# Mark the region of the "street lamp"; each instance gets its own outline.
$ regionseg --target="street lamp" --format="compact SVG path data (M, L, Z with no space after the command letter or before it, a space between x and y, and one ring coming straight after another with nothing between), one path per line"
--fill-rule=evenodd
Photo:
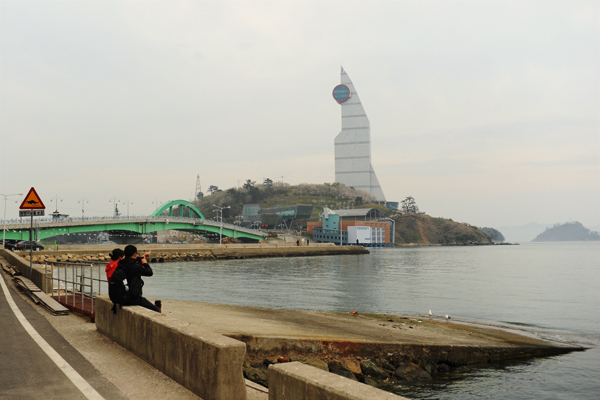
M129 205L134 203L132 202L130 202L128 198L126 202L123 202L127 204L127 217L129 220Z
M116 197L112 197L114 198L108 201L111 202L113 202L114 206L114 209L115 217L117 217L119 216L119 212L116 203L120 202L120 200L117 200Z
M77 202L80 203L81 203L82 207L82 220L84 220L84 204L87 203L89 204L89 201L86 201L83 197L82 199Z
M62 201L61 202L64 200L57 197L59 196L55 196L54 201L55 199L55 212L58 213L58 210L57 205L58 201Z
M213 204L213 205L216 209L217 215L218 218L219 212L221 217L220 218L220 241L219 239L220 247L222 244L222 240L223 220L223 210L226 209L230 209L230 206L225 207L221 207Z
M7 198L11 196L22 196L23 194L24 193L21 193L17 194L10 194L6 195L4 194L0 194L0 196L4 196L4 208L3 227L3 236L2 245L4 249L5 243L5 228L6 212L6 208Z

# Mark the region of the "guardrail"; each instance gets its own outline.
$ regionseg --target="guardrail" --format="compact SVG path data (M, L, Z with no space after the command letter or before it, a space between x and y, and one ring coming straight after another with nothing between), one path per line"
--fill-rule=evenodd
M95 313L95 297L102 294L104 287L104 293L108 293L108 284L104 274L103 268L99 265L64 262L53 262L45 264L45 275L47 292L60 303L64 305Z

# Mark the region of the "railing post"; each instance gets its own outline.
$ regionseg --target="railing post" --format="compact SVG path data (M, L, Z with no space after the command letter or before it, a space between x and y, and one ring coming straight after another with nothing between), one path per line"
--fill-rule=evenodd
M72 274L72 285L73 301L73 305L75 308L76 304L75 288L76 282L76 277L78 270L77 265L73 266L74 265L71 265L73 273Z
M94 308L93 285L93 272L92 270L93 264L90 264L90 293L91 311L92 315L94 312Z
M60 277L60 268L57 268L57 272L58 288L58 293L59 301L60 303L61 297L61 287L60 282L61 284ZM55 263L54 265L56 266Z

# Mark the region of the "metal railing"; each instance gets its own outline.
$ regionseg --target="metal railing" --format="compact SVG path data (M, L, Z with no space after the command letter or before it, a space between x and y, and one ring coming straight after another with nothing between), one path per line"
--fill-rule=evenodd
M90 223L93 224L96 222L123 222L127 221L136 222L171 221L173 222L178 221L193 222L196 224L220 227L222 222L209 219L202 219L186 217L172 216L132 216L127 216L87 217L72 217L56 219L50 218L39 218L34 221L34 227L38 229L40 228L61 227L73 226ZM20 219L6 219L6 231L28 229L30 224ZM251 233L260 234L262 231L227 223L223 223L223 227L232 228L230 229Z
M108 285L104 271L101 265L75 263L69 262L57 262L55 263L46 263L45 268L46 287L52 297L58 297L58 303L68 304L84 309L85 299L89 299L91 304L91 313L94 314L94 306L95 296L102 294L104 286L104 292L108 293ZM73 295L70 303L69 301L69 294Z

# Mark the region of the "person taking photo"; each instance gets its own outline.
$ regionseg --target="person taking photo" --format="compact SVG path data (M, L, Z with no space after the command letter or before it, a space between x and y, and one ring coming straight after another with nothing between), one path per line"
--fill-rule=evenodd
M124 250L124 254L125 258L120 260L117 265L125 271L127 278L127 284L129 287L129 303L124 305L138 305L154 311L159 312L159 308L142 296L142 288L144 284L141 276L147 276L149 277L153 275L152 269L146 259L151 253L147 253L140 257L138 256L136 247L132 245L127 245Z

